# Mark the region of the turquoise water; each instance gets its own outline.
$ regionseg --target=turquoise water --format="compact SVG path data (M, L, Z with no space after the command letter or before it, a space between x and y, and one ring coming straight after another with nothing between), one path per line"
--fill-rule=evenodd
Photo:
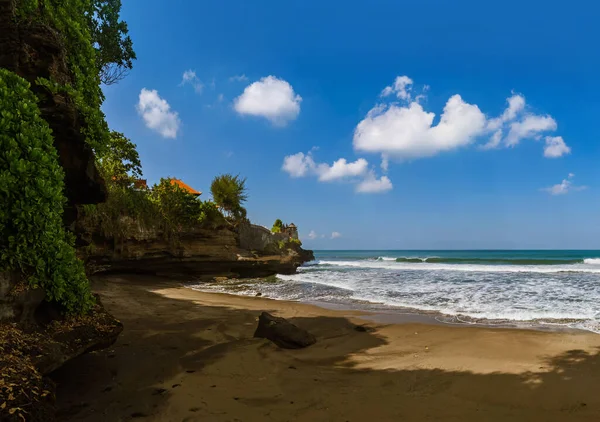
M586 260L598 258L598 264L600 264L600 250L354 250L328 250L324 251L315 251L316 260L360 260L378 258L384 259L393 258L398 261L415 262L462 263L472 263L506 265L553 265L582 263Z
M266 297L289 300L326 302L362 308L426 312L434 312L442 318L469 323L504 323L566 326L600 332L600 251L556 250L516 251L512 250L438 251L315 251L315 260L300 268L296 275L279 275L275 281L238 281L229 286L215 285L214 290L234 289L236 293L252 295L259 291Z

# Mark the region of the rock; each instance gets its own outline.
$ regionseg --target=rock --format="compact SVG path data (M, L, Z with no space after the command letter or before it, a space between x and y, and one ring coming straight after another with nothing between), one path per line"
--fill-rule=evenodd
M262 293L261 292L257 292L255 296L258 297L262 296Z
M84 119L70 97L63 93L51 93L45 88L35 83L37 77L46 78L62 84L71 83L72 79L67 60L63 42L58 32L46 25L34 20L30 21L14 19L14 9L16 2L0 0L0 66L14 72L29 82L32 89L40 99L39 105L42 118L47 121L53 133L54 143L59 155L60 163L65 172L65 193L71 205L104 202L106 195L105 185L96 167L94 153L85 138ZM68 226L74 220L72 213L66 213L65 218Z
M23 325L31 325L34 321L34 316L37 308L43 301L45 297L45 291L40 288L32 289L25 285L19 283L20 277L15 274L3 271L0 275L0 322L5 321L17 322Z
M135 234L117 242L112 238L103 236L97 227L85 227L85 221L79 221L77 230L86 230L92 233L94 247L83 258L90 273L113 272L128 272L160 274L164 276L172 275L191 276L206 280L220 281L229 278L246 278L265 277L277 274L294 274L297 268L312 257L312 251L299 252L295 250L289 250L284 253L269 255L254 255L248 250L241 247L239 235L235 228L225 227L217 229L193 229L181 234L176 245L166 239L160 231L140 229L132 220L132 228L126 232ZM119 244L118 250L114 244Z
M358 325L354 327L354 330L358 332L373 332L374 330L374 329L365 325Z
M316 339L313 335L291 323L283 318L273 316L266 312L262 312L259 318L258 326L253 337L265 338L271 341L281 348L294 349L304 348L316 343Z

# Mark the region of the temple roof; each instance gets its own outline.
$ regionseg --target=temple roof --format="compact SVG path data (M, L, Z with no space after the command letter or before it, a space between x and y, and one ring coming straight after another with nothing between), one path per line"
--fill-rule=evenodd
M185 183L178 179L170 179L171 183L172 184L177 186L184 190L193 195L198 196L202 194L202 192L196 190L191 187Z

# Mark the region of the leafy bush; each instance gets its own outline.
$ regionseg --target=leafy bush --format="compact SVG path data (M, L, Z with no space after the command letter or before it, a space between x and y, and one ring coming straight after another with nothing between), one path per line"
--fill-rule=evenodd
M71 97L84 120L82 131L85 135L88 143L97 151L105 147L108 141L109 131L101 107L104 97L100 87L100 78L97 59L99 54L94 47L95 40L92 39L89 16L93 11L93 4L98 0L19 0L17 4L18 20L35 20L43 22L58 31L62 38L65 49L67 65L71 75L72 83L68 85L60 85L56 81L38 77L36 83L44 86L52 92L62 92Z
M283 228L283 224L282 220L278 219L274 222L274 223L271 230L274 233L279 233L281 232Z
M200 214L198 220L200 226L208 228L215 228L221 226L226 222L224 216L219 210L217 205L212 201L205 201L200 204Z
M169 178L161 178L160 182L152 187L149 197L151 202L155 205L158 212L164 224L164 230L179 232L182 228L191 226L198 222L200 215L200 201L195 197L175 184L173 184Z
M230 174L224 174L214 178L211 185L211 193L215 202L219 207L237 220L246 218L246 210L241 204L247 200L247 189L245 185L246 179L242 178L238 175L234 176Z
M17 271L23 275L31 287L42 286L46 291L48 299L62 305L67 313L77 313L86 311L94 304L82 262L75 257L74 237L64 229L62 218L65 202L64 191L64 174L59 164L50 129L45 121L41 119L35 96L31 92L29 83L15 74L0 68L0 126L3 130L0 134L0 229L0 271Z
M288 243L292 245L301 246L302 244L302 243L299 239L295 238L290 238L288 242Z

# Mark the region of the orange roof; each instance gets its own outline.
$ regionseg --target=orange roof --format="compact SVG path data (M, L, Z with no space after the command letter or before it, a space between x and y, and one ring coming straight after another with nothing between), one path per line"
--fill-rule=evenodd
M198 196L202 194L203 193L192 188L188 185L178 179L170 179L171 183L171 184L176 185L182 189L193 195Z

